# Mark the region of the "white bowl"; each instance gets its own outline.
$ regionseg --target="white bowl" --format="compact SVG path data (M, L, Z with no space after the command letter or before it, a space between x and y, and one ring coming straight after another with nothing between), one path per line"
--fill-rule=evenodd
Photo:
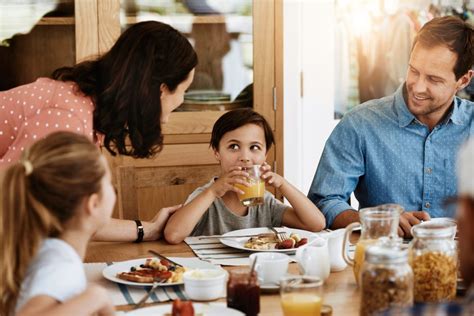
M224 296L227 273L225 270L217 269L198 269L185 272L183 276L185 291L189 298L193 300L203 301L214 300Z

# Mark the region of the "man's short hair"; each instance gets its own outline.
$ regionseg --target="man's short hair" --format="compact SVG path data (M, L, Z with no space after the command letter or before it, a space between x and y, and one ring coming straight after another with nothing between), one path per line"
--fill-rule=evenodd
M473 56L474 52L473 48L474 42L474 29L470 24L461 20L460 18L452 16L442 17L434 18L423 26L415 38L412 49L413 49L418 42L421 45L429 48L441 45L445 45L458 56L453 70L457 81L473 67Z

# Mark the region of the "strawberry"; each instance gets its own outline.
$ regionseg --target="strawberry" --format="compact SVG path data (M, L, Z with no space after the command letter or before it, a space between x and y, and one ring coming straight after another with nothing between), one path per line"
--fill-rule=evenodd
M175 316L194 316L194 309L191 301L182 301L179 299L177 299L173 301L172 310L172 315Z
M296 245L295 247L297 248L303 245L307 244L308 240L307 238L302 238Z
M161 260L160 261L161 265L162 265L168 268L171 264L170 263L169 261L163 259Z
M277 249L290 249L294 247L295 243L295 242L292 238L285 240L281 242L278 244L279 248Z

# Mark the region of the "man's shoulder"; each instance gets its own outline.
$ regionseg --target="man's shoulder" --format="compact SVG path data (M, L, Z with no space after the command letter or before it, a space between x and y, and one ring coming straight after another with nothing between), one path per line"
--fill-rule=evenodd
M367 101L357 106L347 113L346 113L341 121L341 123L345 122L349 123L350 122L359 124L363 122L364 123L368 123L379 122L380 119L385 119L396 116L394 109L394 95L390 95L379 99L375 99Z
M385 97L378 99L369 100L357 106L346 114L345 117L353 118L356 117L378 116L385 115L389 112L393 112L393 107L395 95L390 95Z

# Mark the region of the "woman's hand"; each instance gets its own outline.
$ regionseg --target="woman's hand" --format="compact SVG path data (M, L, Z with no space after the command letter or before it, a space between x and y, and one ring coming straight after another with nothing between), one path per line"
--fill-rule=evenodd
M149 234L145 240L156 240L160 239L163 233L163 230L170 216L177 210L182 207L182 204L172 206L163 208L158 211L154 217L150 222L150 227L145 229L145 234L149 229Z
M285 181L285 179L281 176L271 171L271 167L268 163L264 162L261 167L260 169L262 174L261 177L268 185L272 186L277 189L281 187Z
M226 192L231 191L235 192L238 194L243 194L245 193L234 185L239 184L249 187L250 185L245 179L249 177L249 173L242 171L242 167L236 166L231 168L230 168L229 172L223 175L211 185L210 190L216 197L222 197Z

